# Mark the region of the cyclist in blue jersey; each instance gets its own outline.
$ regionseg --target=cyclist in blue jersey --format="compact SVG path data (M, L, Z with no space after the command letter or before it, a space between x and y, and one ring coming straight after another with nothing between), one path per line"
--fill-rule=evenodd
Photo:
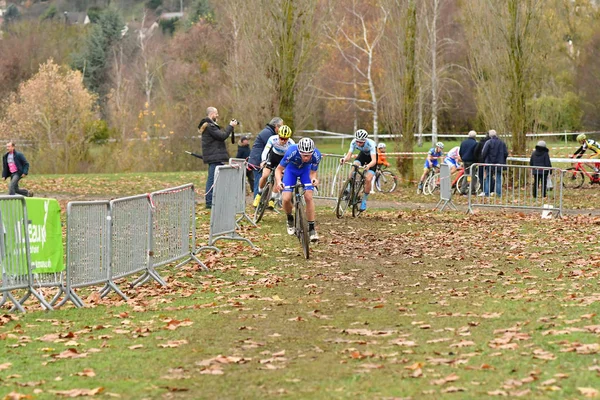
M442 157L444 145L442 142L437 142L435 146L428 151L427 158L424 164L424 170L419 183L417 192L420 193L423 188L424 181L430 169L439 166L438 160Z
M365 129L360 129L355 132L355 137L351 142L349 150L345 156L339 160L341 164L342 164L350 159L354 150L359 150L359 154L354 163L364 167L365 171L364 195L361 204L360 211L365 211L367 207L367 200L372 188L372 182L376 172L377 160L377 147L375 143L372 139L368 139L368 133Z
M258 207L262 195L263 189L266 183L268 177L272 170L278 166L286 151L295 142L291 139L292 131L287 125L282 125L279 129L277 135L273 135L269 138L261 155L262 176L259 181L258 189L258 193L255 197L253 204L254 207ZM274 199L279 191L279 187L275 186L273 189L272 197L269 201L269 207L274 207Z
M316 242L319 238L315 228L315 208L313 198L313 192L314 186L318 185L317 172L319 164L321 160L321 153L316 149L314 141L309 138L302 138L297 144L289 147L279 165L275 171L276 184L283 190L282 201L282 207L287 215L287 233L291 235L295 234L295 230L292 203L292 194L293 188L299 178L305 189L304 196L306 203L306 210L309 228L310 242Z

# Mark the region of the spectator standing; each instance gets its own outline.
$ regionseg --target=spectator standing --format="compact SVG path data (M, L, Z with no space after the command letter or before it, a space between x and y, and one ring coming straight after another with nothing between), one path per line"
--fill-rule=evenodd
M229 156L225 142L227 138L231 135L233 140L233 135L234 127L238 125L237 120L232 120L226 128L222 131L217 123L219 115L218 110L214 107L207 107L207 117L201 120L198 126L198 130L202 139L203 162L209 166L208 177L206 184L205 204L207 209L212 209L212 202L214 179L214 174L217 167L229 161Z
M539 167L547 167L551 168L552 166L549 155L549 151L544 140L540 140L537 144L534 151L532 153L530 160L530 166ZM537 199L537 193L540 181L541 181L542 193L542 197L546 198L547 186L547 179L551 171L547 169L533 169L532 171L534 179L533 192L533 197Z
M7 143L6 148L7 152L3 157L3 177L5 180L10 177L9 188L9 195L19 194L28 197L33 197L33 192L28 190L19 188L19 182L21 178L27 176L29 171L29 164L25 157L22 153L15 150L15 145L12 141Z
M249 138L246 136L242 136L238 144L238 148L236 158L248 160L251 151L249 144ZM253 171L249 167L246 171L246 178L248 183L250 187L252 193L254 189L254 175Z
M485 164L494 164L498 165L502 164L506 164L508 153L506 145L501 139L499 139L495 130L489 130L490 139L485 144L482 151L482 157ZM495 178L495 193L499 198L502 194L502 175L503 167L493 166L485 166L484 191L484 195L489 198L490 192L490 185L493 175Z
M254 179L254 191L253 195L255 198L258 193L258 184L262 174L260 170L261 166L261 156L269 138L274 135L277 135L280 127L284 125L283 120L279 117L274 117L257 136L252 147L248 162L248 168L253 171Z
M484 160L482 156L482 151L485 144L490 138L489 132L482 138L481 138L474 150L474 163L484 163ZM483 185L484 179L484 168L480 166L477 170L478 178L481 185Z
M476 132L472 129L468 134L468 138L461 143L459 151L459 156L462 161L465 174L469 174L466 176L472 176L472 172L471 168L472 164L476 162L475 155L475 149L478 144L476 140ZM467 179L462 179L462 186L460 189L460 194L467 194L467 187L469 183Z

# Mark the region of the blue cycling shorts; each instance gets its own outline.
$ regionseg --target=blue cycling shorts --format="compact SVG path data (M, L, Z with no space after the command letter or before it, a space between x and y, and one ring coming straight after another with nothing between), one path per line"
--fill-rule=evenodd
M294 167L289 163L285 169L283 177L283 183L285 187L283 192L293 192L293 187L297 182L298 178L300 178L300 182L304 185L305 190L313 190L314 188L310 176L311 169L311 165L309 164L300 169Z

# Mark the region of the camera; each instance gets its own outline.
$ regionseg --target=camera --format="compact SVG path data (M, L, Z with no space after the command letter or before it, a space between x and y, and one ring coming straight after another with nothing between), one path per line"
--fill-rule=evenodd
M234 119L232 119L231 122L236 123L234 124L239 125L240 123L238 120Z

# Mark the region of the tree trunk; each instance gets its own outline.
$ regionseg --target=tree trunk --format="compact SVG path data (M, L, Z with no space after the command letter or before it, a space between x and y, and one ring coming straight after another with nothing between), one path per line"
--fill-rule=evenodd
M416 71L416 46L417 24L417 16L415 0L409 0L408 8L406 16L407 20L404 47L405 59L405 68L403 80L403 86L404 92L402 109L402 129L403 133L402 142L402 148L404 152L412 152L414 144L415 118L415 113L414 111L417 100ZM414 169L412 158L404 159L398 158L398 167L404 179L409 181L413 179Z

